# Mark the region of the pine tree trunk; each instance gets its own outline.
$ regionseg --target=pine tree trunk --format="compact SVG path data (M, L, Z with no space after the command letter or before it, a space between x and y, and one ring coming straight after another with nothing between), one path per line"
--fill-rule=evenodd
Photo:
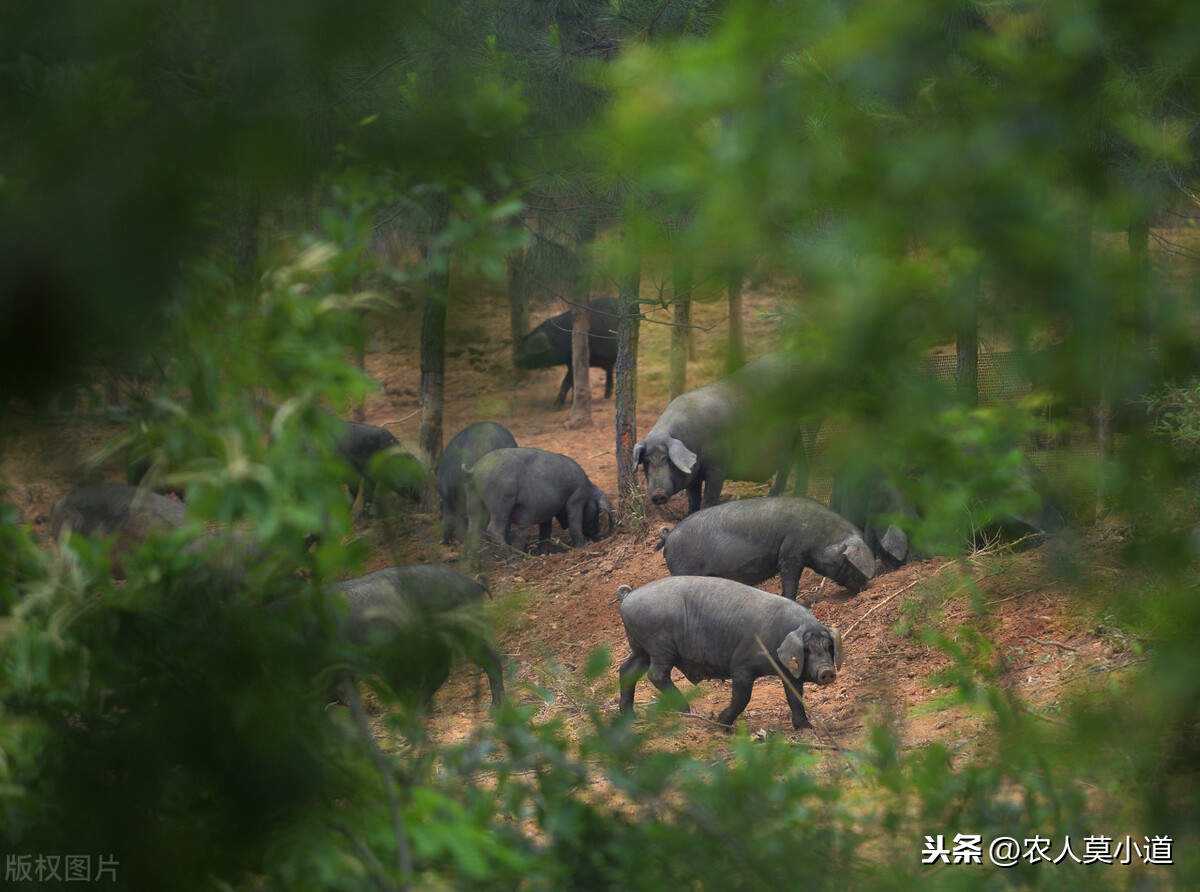
M638 438L636 418L637 402L637 368L639 329L639 311L640 269L635 269L621 278L618 297L620 317L618 325L618 349L615 367L615 442L617 466L617 514L622 520L628 517L632 502L637 493L636 478L637 468L633 465L632 456L633 448Z
M745 362L744 328L742 291L743 277L743 270L739 267L729 270L728 279L729 321L729 341L727 370L731 373L740 368Z
M966 276L958 295L958 320L956 328L956 348L957 356L955 386L957 400L961 406L973 409L978 407L978 323L981 283L977 272L973 271Z
M1096 434L1099 463L1099 472L1097 480L1095 515L1097 519L1107 513L1109 494L1108 472L1115 454L1112 432L1112 409L1106 386L1104 387L1096 406Z
M677 258L673 270L673 326L671 330L670 347L669 400L673 400L686 390L686 376L688 359L694 359L694 332L691 326L693 271L690 263Z
M1099 397L1095 405L1095 432L1098 455L1098 470L1095 495L1095 520L1107 513L1109 494L1108 470L1113 457L1112 420L1112 413L1109 388L1107 382L1101 381ZM1094 210L1089 206L1087 212L1079 222L1075 247L1078 263L1083 266L1089 263L1092 253Z
M449 273L431 268L425 277L421 338L421 365L420 384L421 418L418 443L424 467L435 468L440 457L443 443L446 323L448 295ZM428 246L435 235L444 229L449 215L443 205L431 210L426 246L422 250L427 261L429 256ZM422 487L422 509L430 512L437 502L431 476Z
M509 256L507 263L507 296L509 305L510 327L512 342L511 349L515 361L517 346L529 329L529 311L525 272L526 254L524 250ZM519 375L520 371L514 365L514 372Z
M589 333L590 327L590 313L586 305L574 307L572 315L572 359L573 393L571 413L566 426L572 430L586 429L592 427L591 404Z
M259 250L259 209L257 195L254 189L243 182L238 185L235 200L235 239L234 252L236 274L240 282L248 284L252 281L258 260Z
M591 278L587 263L582 263L576 276L575 301L572 316L572 375L573 379L572 408L566 427L573 430L586 429L592 427L590 372L590 346L589 342L590 320L589 306L591 293ZM589 215L582 222L579 228L578 247L586 249L594 241L596 229L595 218Z
M1136 332L1143 348L1148 348L1151 334L1151 316L1149 308L1148 291L1150 271L1149 254L1150 220L1144 215L1140 215L1129 224L1127 237L1133 276L1133 318L1135 322Z

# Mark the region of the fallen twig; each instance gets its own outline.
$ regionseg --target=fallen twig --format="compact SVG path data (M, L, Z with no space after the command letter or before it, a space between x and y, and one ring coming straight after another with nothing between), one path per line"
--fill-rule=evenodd
M1082 671L1062 678L1063 682L1071 682L1084 677L1101 673L1119 671L1132 665L1147 661L1151 658L1147 656L1131 659L1117 665L1111 665L1103 664L1090 666Z
M1048 716L1030 709L1026 708L1023 711L1029 715L1051 724L1061 727L1069 727L1069 724L1059 719L1052 718Z
M686 718L691 718L698 719L726 730L730 730L733 726L722 723L703 715L697 714L689 711L680 714Z
M803 698L800 691L784 671L772 653L766 647L760 638L756 634L756 642L776 673L790 693L803 704ZM809 723L818 734L831 741L829 748L844 754L844 750L827 728L824 723L819 720L814 720L813 716L808 716ZM846 764L855 775L859 774L856 765L846 757Z
M884 599L875 605L856 621L845 631L840 633L844 644L850 634L849 633L871 614L894 598L912 588L920 582L924 581L924 578L914 580L906 586Z
M985 606L991 606L1003 603L1023 597L1034 592L1034 589L1028 589L1010 597L985 602Z
M418 409L406 416L400 419L392 421L384 421L378 426L385 427L391 425L398 425L420 414L421 410L419 407Z
M1074 652L1078 649L1072 646L1063 644L1058 642L1038 639L1025 634L1018 636L1022 639L1025 639L1046 646L1054 646L1065 650Z

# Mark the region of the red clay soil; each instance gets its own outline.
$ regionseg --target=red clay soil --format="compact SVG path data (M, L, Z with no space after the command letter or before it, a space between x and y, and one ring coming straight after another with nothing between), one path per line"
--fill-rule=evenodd
M1104 641L1067 591L1047 583L1041 566L1053 543L1012 556L984 554L969 562L923 561L879 577L856 596L806 570L800 595L820 620L842 630L847 658L836 683L824 688L805 685L805 700L816 730L793 733L781 681L762 678L743 717L752 732L786 735L831 747L860 745L872 722L890 722L909 746L939 740L956 752L968 753L983 730L983 721L964 706L949 705L951 689L935 680L950 660L909 629L937 627L953 638L956 625L969 619L985 623L995 647L992 657L1003 683L1035 712L1051 712L1068 689L1130 659L1119 641ZM581 715L585 698L616 710L616 666L629 653L614 596L619 585L637 586L668 574L662 554L653 550L658 526L681 520L687 504L681 492L667 506L628 522L612 536L589 546L488 564L500 648L509 662L507 684L514 698L542 704L528 686L537 684L558 692L543 712L561 710L569 722ZM592 428L567 430L568 410L551 410L564 368L514 375L504 299L483 293L451 303L444 441L473 420L496 420L510 428L519 444L568 454L616 501L613 401L603 399L603 371L592 369ZM55 422L29 421L8 429L2 442L3 470L22 518L41 533L53 502L82 482L122 478L115 460L90 473L81 463L116 431L96 419L72 417ZM363 421L390 425L401 441L414 446L419 422L419 320L413 307L403 318L375 324L365 365L381 386L367 404ZM355 531L378 542L367 570L399 561L457 561L460 549L439 545L440 520L396 499L405 539L387 542L385 522L359 518ZM487 688L474 665L463 664L439 694L429 724L434 739L463 738L486 716ZM647 432L666 404L667 326L643 323L638 390L638 430ZM729 701L728 683L704 683L681 732L662 743L672 748L702 748L722 733L712 720ZM689 387L718 376L725 308L719 304L697 305L697 351L703 359L689 368ZM767 287L746 293L748 347L755 356L776 344L770 311L778 298ZM592 650L608 646L614 667L594 684L580 672ZM637 703L646 703L655 692L647 680L638 687ZM765 487L730 486L733 495L765 494ZM650 314L652 321L668 318L662 309ZM551 307L536 315L535 322L558 309ZM763 587L779 592L778 578ZM693 687L677 678L685 694Z

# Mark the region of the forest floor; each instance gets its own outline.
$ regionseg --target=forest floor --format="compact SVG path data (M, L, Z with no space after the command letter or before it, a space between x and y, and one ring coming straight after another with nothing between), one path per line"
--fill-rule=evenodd
M1132 644L1110 626L1093 602L1084 602L1050 570L1065 561L1087 568L1088 588L1115 586L1115 576L1097 556L1113 552L1120 528L1092 528L1015 553L991 549L960 561L926 560L877 577L857 596L807 570L801 581L802 598L821 621L842 631L847 661L836 682L825 688L807 685L803 694L816 730L793 732L781 681L762 678L743 717L751 732L807 741L831 752L862 746L873 723L888 723L908 748L936 741L964 757L987 740L986 716L954 698L954 685L938 676L952 661L924 632L935 631L954 641L964 621L985 628L994 646L989 657L1001 684L1028 709L1051 720L1071 692L1110 681L1109 674L1138 659ZM628 521L612 536L579 548L488 564L492 615L511 697L536 705L541 717L559 712L567 723L581 723L589 701L616 712L616 666L629 653L614 596L619 585L637 586L668 574L661 551L653 550L659 526L683 519L687 501L681 492L665 507ZM506 305L500 296L481 292L451 302L446 380L445 441L470 422L495 419L510 428L519 443L570 455L615 502L614 401L603 398L603 371L592 369L592 428L574 431L565 426L570 409L552 410L563 368L513 375ZM8 497L42 536L52 503L81 483L123 478L115 461L87 473L81 463L117 431L100 420L75 416L15 424L4 434L2 472L10 484ZM396 318L373 325L365 365L381 386L366 404L363 421L390 426L405 443L415 443L419 417L419 309L411 304ZM392 497L398 522L359 518L355 531L373 542L369 571L395 562L458 561L459 547L439 544L440 519ZM439 693L428 724L433 740L462 740L487 717L487 687L475 666L463 663ZM667 312L657 308L643 325L638 386L638 431L647 432L667 403ZM729 683L709 682L699 685L681 729L660 742L665 748L701 751L724 739L713 719L729 701ZM696 305L698 361L689 367L689 388L718 377L724 341L724 306L719 302ZM773 314L779 295L770 285L757 285L746 294L748 351L756 356L778 345ZM589 682L582 671L591 652L602 647L611 651L612 670ZM734 485L726 489L733 496L765 494L765 487ZM647 680L638 687L637 702L643 706L656 692ZM534 324L556 309L534 313ZM778 578L762 587L778 593Z

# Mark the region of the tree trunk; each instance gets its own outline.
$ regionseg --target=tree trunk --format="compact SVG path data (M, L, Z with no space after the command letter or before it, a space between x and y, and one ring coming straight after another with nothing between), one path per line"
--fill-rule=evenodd
M670 347L669 400L673 400L685 391L687 365L688 359L694 359L694 331L691 327L693 272L690 262L677 258L673 268L673 326L671 330Z
M589 343L590 313L586 305L574 307L572 314L572 362L573 392L571 413L566 426L572 430L592 428L590 373L590 347ZM586 292L583 296L586 301Z
M522 250L509 256L507 263L507 294L509 306L510 328L512 342L511 349L514 360L518 344L528 331L529 325L529 311L525 272L526 252ZM514 363L514 372L518 372Z
M425 277L421 339L421 366L420 383L421 419L419 431L419 447L422 460L426 468L435 468L442 452L445 369L446 318L447 312L449 273L431 267ZM436 233L444 230L449 214L443 205L431 210L429 226L422 252L427 261L429 257L429 246ZM436 493L431 479L428 475L422 489L422 509L432 511L437 502Z
M745 364L745 351L742 290L743 280L743 270L739 267L728 271L729 336L727 370L731 373Z
M258 260L259 250L258 234L259 230L259 205L256 191L243 181L238 185L235 200L235 232L234 257L236 274L239 281L245 285L252 282Z
M638 438L636 418L637 400L637 362L639 331L639 311L640 268L635 268L621 278L618 297L620 317L618 325L618 349L615 368L615 442L617 469L617 515L623 520L627 518L636 495L636 469L632 460L633 447Z
M956 329L956 344L957 356L955 386L957 402L963 406L974 410L978 405L978 321L981 284L977 271L971 271L965 275L958 296L958 319Z
M1109 497L1109 481L1108 476L1115 453L1112 432L1112 409L1106 386L1102 388L1101 397L1096 404L1096 426L1097 448L1099 460L1099 471L1097 481L1095 513L1096 520L1106 514Z
M1113 456L1112 413L1109 385L1102 375L1099 396L1095 405L1095 433L1098 453L1095 501L1095 520L1106 514L1109 495L1109 470ZM1094 209L1089 205L1086 213L1079 222L1076 246L1077 261L1082 268L1090 262L1092 251Z
M1137 336L1141 347L1148 348L1152 330L1148 285L1150 273L1149 252L1150 222L1148 217L1140 213L1129 225L1127 234L1133 277L1132 312Z
M588 263L579 259L580 250L576 256L576 262L580 263L575 278L575 304L572 315L572 372L573 384L571 413L566 426L573 430L592 428L590 373L590 346L589 342L590 314L588 307L591 295L591 277ZM578 235L578 247L582 249L588 248L595 239L596 225L594 216L588 215L581 222Z
M353 360L356 368L365 374L366 370L365 361L366 345L365 338L353 346L354 353ZM351 408L349 421L366 422L366 395L357 400Z

